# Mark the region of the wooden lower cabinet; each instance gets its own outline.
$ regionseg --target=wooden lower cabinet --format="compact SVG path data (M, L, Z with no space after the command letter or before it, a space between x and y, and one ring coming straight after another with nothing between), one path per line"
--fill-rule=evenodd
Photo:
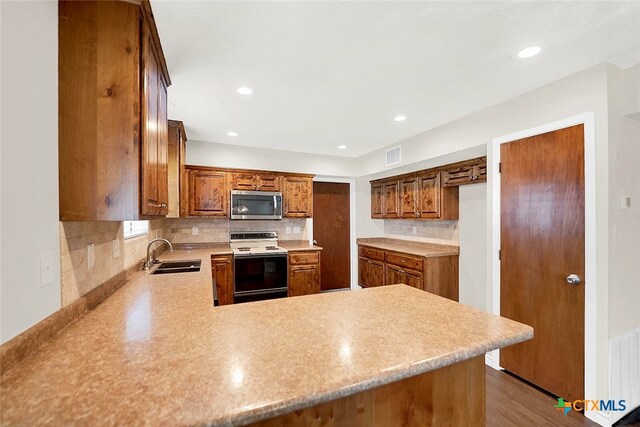
M384 262L360 256L359 259L359 284L363 287L370 287L381 286L385 284L384 275Z
M233 255L211 255L211 263L213 286L217 294L219 305L227 305L233 303Z
M289 297L320 293L320 251L305 251L303 252L293 252L289 254L288 293Z
M358 278L359 284L362 288L396 284L405 284L423 290L457 301L459 297L458 264L459 259L457 255L430 257L424 257L392 251L387 251L365 246L359 246Z

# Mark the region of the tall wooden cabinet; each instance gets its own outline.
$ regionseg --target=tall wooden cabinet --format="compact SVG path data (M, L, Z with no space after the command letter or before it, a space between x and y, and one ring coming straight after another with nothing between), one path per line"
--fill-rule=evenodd
M186 150L187 137L183 122L175 120L168 120L169 137L168 138L168 152L169 156L168 161L169 203L167 218L176 218L182 216L187 216L189 211L188 200L188 174L185 174Z
M151 215L164 215L168 212L166 93L170 81L149 3L145 0L138 4L115 1L59 1L59 90L59 185L60 219L64 221L130 220Z

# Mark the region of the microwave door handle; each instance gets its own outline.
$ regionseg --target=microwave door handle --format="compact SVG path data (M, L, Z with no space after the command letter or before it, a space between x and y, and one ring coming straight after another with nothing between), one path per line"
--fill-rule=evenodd
M277 196L275 195L273 195L274 207L273 214L276 215L277 213Z

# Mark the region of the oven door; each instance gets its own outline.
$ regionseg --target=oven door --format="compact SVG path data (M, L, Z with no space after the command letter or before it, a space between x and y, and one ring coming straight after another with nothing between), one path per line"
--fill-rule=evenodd
M288 292L287 273L287 253L281 254L239 255L234 256L234 303L276 298L286 297Z
M277 192L242 191L236 190L231 190L231 219L282 219L282 193Z

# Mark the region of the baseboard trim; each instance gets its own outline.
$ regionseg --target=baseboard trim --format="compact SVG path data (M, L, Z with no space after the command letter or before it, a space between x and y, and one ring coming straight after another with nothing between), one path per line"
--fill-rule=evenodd
M605 427L610 427L611 423L609 417L606 413L598 411L585 411L585 417L598 424Z
M124 284L131 273L141 269L141 262L119 273L70 304L61 308L57 311L20 334L0 346L0 375L16 365L69 325L77 320L90 310L94 308Z

